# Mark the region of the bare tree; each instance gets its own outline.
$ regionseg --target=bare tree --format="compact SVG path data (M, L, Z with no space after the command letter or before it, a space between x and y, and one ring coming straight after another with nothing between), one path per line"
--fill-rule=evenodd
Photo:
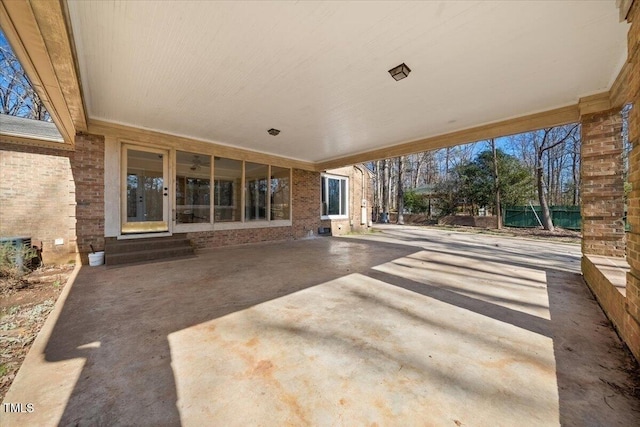
M497 154L495 140L494 138L490 138L490 143L492 151L493 159L494 186L495 196L495 204L496 208L494 214L497 218L497 229L502 229L502 217L500 186L500 178L499 174Z
M566 141L575 133L578 128L577 124L573 125L563 126L543 129L541 141L534 140L536 153L536 182L539 201L542 212L542 222L545 230L553 231L554 227L551 218L547 195L548 189L544 177L544 155L550 150Z
M389 176L388 159L381 160L381 188L382 222L388 222L389 204Z
M580 145L581 143L580 138L575 135L572 138L571 160L572 192L572 205L575 206L579 204L580 195L579 191L580 187Z
M10 47L3 33L0 30L0 113L10 115L38 120L52 121L41 99L33 88L27 76L14 53Z
M397 178L397 224L404 224L404 218L403 214L404 206L404 193L403 189L404 185L403 180L404 160L404 156L399 156L397 161L398 165Z

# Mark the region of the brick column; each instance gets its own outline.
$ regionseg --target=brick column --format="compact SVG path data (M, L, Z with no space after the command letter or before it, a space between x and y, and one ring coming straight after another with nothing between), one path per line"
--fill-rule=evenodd
M293 190L292 210L292 228L294 238L299 238L308 237L310 234L315 235L320 225L320 210L321 184L320 173L295 169L292 170L293 178L292 186Z
M625 340L636 357L640 360L640 1L636 0L633 4L627 19L632 24L628 34L628 63L630 76L627 89L628 99L633 105L629 115L629 139L632 145L632 149L629 160L629 181L632 186L632 190L628 196L628 221L631 228L628 234L627 251L627 260L630 266L630 272L627 276L626 294L627 298L626 307L629 317L625 326Z
M582 245L582 253L587 254L621 257L625 257L624 202L624 187L622 175L623 166L622 159L622 117L618 109L583 116L581 120L582 141L581 146L581 166L582 230L583 234Z
M71 167L75 183L76 195L76 225L77 247L83 264L87 264L91 245L97 250L104 250L104 228L105 220L104 197L104 163L105 145L103 136L80 134L75 137L75 150L71 158Z

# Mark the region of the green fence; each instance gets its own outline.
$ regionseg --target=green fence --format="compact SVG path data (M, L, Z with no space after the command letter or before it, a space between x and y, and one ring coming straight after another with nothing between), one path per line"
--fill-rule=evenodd
M540 206L524 206L512 206L504 209L504 218L503 222L505 226L514 227L527 228L540 227L536 215L540 218L542 214ZM550 213L552 221L555 226L567 229L577 230L581 230L581 215L579 206L550 206Z

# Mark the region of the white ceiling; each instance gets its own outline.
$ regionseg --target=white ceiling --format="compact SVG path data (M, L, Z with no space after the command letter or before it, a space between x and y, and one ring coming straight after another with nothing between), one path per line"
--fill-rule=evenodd
M626 58L626 23L620 23L615 1L565 1L295 2L85 1L67 0L77 52L88 117L314 162L322 161L576 103L578 98L608 90ZM408 78L396 83L386 71L404 61L413 71ZM273 126L282 132L275 138L266 131Z

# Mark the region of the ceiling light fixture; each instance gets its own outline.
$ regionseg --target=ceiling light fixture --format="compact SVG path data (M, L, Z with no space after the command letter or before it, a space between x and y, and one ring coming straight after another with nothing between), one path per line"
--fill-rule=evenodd
M408 66L404 63L403 63L388 71L393 78L397 81L398 81L407 77L411 71Z
M270 135L275 136L277 136L280 132L280 130L273 128L272 128L267 131Z

